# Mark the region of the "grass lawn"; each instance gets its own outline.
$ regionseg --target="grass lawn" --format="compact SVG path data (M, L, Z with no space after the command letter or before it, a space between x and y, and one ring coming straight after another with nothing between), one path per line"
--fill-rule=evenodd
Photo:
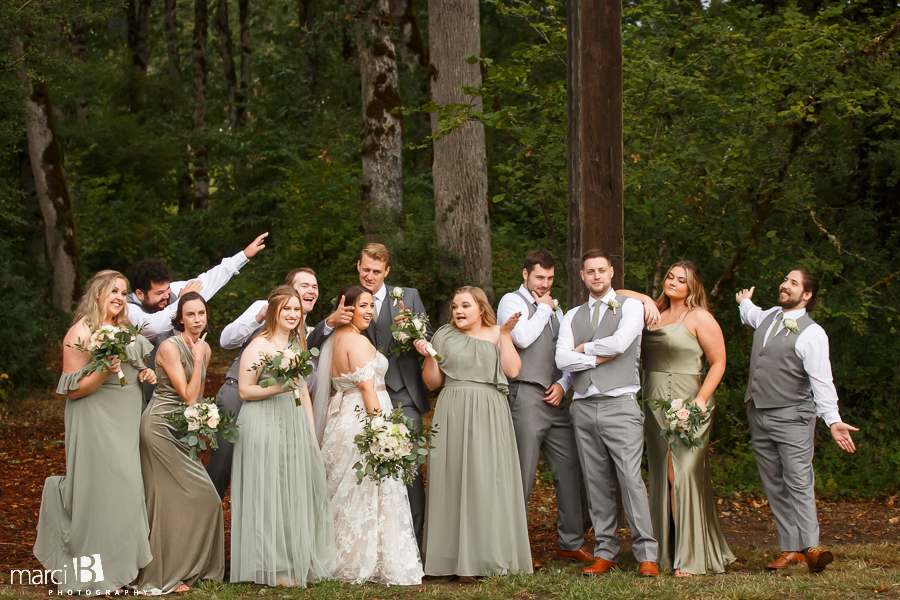
M390 587L372 584L356 585L328 582L311 585L308 589L278 587L273 589L257 585L204 582L180 597L186 600L229 600L233 598L268 598L280 600L305 599L404 599L493 599L512 598L526 600L548 598L581 599L631 599L635 598L761 600L773 598L786 599L845 600L859 598L900 598L900 548L895 543L833 546L836 561L821 575L810 575L804 565L794 566L774 576L763 572L763 565L775 555L776 548L754 550L734 548L740 562L724 575L676 579L669 574L656 578L637 578L636 564L630 552L624 552L620 563L623 569L598 578L585 578L580 575L580 566L554 560L539 574L488 577L473 584L461 584L450 578L429 579L420 587ZM46 590L21 586L0 587L0 600L28 600L46 596Z

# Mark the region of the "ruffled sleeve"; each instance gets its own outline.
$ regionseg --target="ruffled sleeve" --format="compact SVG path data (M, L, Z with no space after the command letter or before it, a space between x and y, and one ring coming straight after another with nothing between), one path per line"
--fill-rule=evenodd
M139 371L141 371L147 368L144 362L153 350L153 345L147 338L142 335L138 334L133 344L126 346L126 361Z
M71 373L62 373L56 392L59 394L66 395L69 391L78 389L80 386L80 380L91 373L90 364L90 363L79 370Z
M496 344L468 336L449 325L444 325L437 331L432 339L432 344L443 360L439 364L441 370L446 376L459 381L468 381L493 385L502 393L508 393L508 381L501 368L499 349Z

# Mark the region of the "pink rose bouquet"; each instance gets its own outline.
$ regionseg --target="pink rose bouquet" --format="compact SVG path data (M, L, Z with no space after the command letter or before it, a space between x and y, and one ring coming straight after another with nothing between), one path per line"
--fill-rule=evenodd
M309 350L295 350L289 346L274 354L265 356L260 363L252 365L249 370L259 371L260 375L259 383L260 387L265 388L281 383L282 389L291 388L297 406L301 406L300 391L303 385L297 386L299 380L304 380L312 373L313 367L311 359L319 354L318 349L313 348Z
M235 442L238 427L233 413L229 411L221 414L213 398L206 398L189 405L183 402L178 408L165 417L174 425L176 432L176 437L180 436L180 441L188 445L191 458L195 460L200 452L209 448L218 449L218 444L217 434L221 434L226 441Z
M689 449L703 448L703 440L696 434L702 426L707 421L710 415L699 406L695 404L689 399L648 399L648 405L652 410L663 409L667 428L662 430L659 434L667 437L668 444L673 450L677 450L679 441Z

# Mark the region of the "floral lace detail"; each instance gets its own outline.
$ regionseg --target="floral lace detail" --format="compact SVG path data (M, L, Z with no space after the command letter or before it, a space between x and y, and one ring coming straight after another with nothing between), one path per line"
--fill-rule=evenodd
M406 488L399 481L389 480L377 485L367 478L359 485L352 465L362 459L353 440L362 429L361 414L354 409L364 410L362 395L355 384L374 378L381 408L385 413L392 410L391 400L384 388L384 377L389 363L381 353L377 353L370 361L353 372L332 378L332 383L341 397L341 409L326 425L321 451L326 470L328 493L333 505L336 547L334 579L358 584L368 581L397 585L419 585L424 574L413 530L412 518Z
M357 368L354 372L343 374L332 378L332 383L337 390L355 388L358 383L376 378L380 372L381 383L383 383L383 379L387 369L388 361L380 352L376 352L375 356L362 366Z

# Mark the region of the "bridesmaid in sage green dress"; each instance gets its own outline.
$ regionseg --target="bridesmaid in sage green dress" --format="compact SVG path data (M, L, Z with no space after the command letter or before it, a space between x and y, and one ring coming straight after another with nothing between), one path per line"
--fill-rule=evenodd
M207 323L207 306L202 296L195 291L181 295L173 324L177 334L161 343L156 360L159 382L141 420L140 437L141 459L150 530L150 543L154 559L141 572L135 587L141 591L154 594L187 591L196 581L204 579L221 580L224 576L224 521L221 501L202 463L190 457L188 446L175 437L175 428L165 417L177 409L183 400L191 405L202 398L210 350L201 334Z
M68 395L65 410L66 476L48 476L44 487L34 553L45 569L54 572L60 594L102 595L112 593L134 582L140 569L150 561L149 530L142 486L138 440L142 400L141 382L156 383L155 373L143 364L153 347L141 334L126 349L126 359L113 361L111 371L89 371L90 355L72 346L80 341L87 345L92 330L104 325L127 327L127 279L116 271L101 271L92 277L76 311L74 322L66 335L63 350L63 373L56 392ZM73 568L73 559L83 560L78 565L86 569L77 578ZM120 384L118 372L123 373L126 386Z
M698 433L704 444L703 448L690 450L682 446L673 452L660 432L666 427L662 409L652 410L645 404L645 432L648 455L651 518L660 551L660 568L674 568L676 577L725 572L725 566L735 560L719 523L711 481L708 446L715 408L714 392L725 371L725 346L721 330L715 319L706 309L706 297L699 270L693 262L683 260L672 265L665 276L663 293L656 302L660 312L659 326L645 331L642 340L642 399L689 399L707 410L710 416ZM704 359L710 365L705 381L703 375Z
M247 581L272 586L279 585L305 587L308 581L318 581L331 578L335 552L334 516L328 494L324 464L316 438L310 398L304 382L298 381L302 406L297 408L292 388L282 389L281 383L263 388L258 383L259 377L270 375L250 368L265 358L289 347L298 353L306 344L302 330L303 318L300 295L292 286L284 285L276 288L269 296L264 329L248 346L242 355L238 386L243 405L238 418L239 432L235 446L232 479L231 582Z
M417 341L416 348L425 358L423 381L432 390L442 386L432 423L439 429L434 439L435 454L429 458L423 550L425 574L433 576L459 575L461 581L495 573L533 572L515 433L507 398L508 378L517 376L521 363L509 334L522 313L517 313L501 326L497 327L494 313L482 289L466 286L456 291L451 305L452 324L441 327L431 341L442 359L439 363L427 353L425 342Z

